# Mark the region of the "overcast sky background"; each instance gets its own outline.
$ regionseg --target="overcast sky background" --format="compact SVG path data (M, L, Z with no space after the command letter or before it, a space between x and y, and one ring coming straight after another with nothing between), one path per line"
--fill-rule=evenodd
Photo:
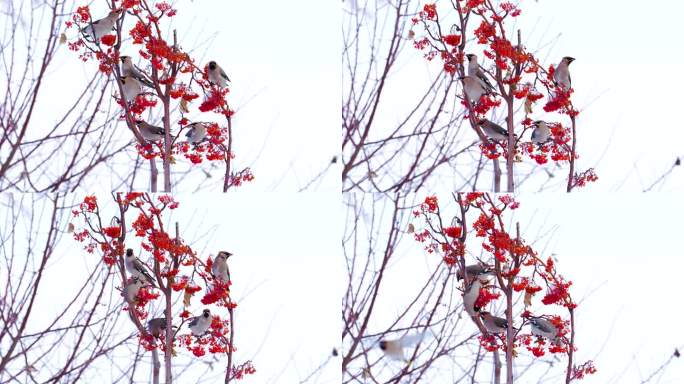
M679 218L684 212L684 203L678 194L659 194L655 200L648 194L624 194L595 193L578 195L528 194L517 197L522 206L509 217L509 227L516 221L520 222L522 235L544 259L555 253L558 271L572 282L571 294L580 304L576 312L577 344L576 362L594 360L599 372L585 379L585 383L640 383L670 357L676 348L684 348L684 333L679 325L684 312L681 306L681 271L684 266L684 253L680 247L681 229ZM417 243L411 235L403 235L383 282L383 288L376 306L369 333L379 332L395 319L432 271L439 257L429 256L423 251L423 244ZM684 361L676 358L668 367L658 383L680 383L684 373ZM449 202L450 193L437 194L444 217L448 219L454 215L456 206ZM532 313L564 313L554 306L543 306L537 296L532 307ZM413 222L419 230L423 223L409 215L402 218L400 228ZM465 334L476 331L475 325L467 324ZM459 368L442 367L445 373ZM479 256L478 246L469 249ZM471 244L481 244L471 236ZM538 377L528 373L527 380ZM422 194L416 201L422 201Z
M516 2L523 11L514 25L509 20L507 34L522 29L523 44L540 58L545 67L558 63L563 56L571 56L577 59L571 66L574 104L581 112L577 119L579 160L576 169L595 168L600 181L587 187L585 191L643 191L673 166L677 157L684 158L684 126L677 113L681 108L680 90L684 85L684 79L676 74L684 57L684 48L673 28L680 23L679 17L684 11L684 3L672 0L659 0L646 4L635 1L576 1L541 0ZM375 130L393 130L415 106L418 96L442 69L441 60L426 61L423 57L424 52L414 49L410 40L399 55L383 94L383 101L374 121ZM654 191L684 191L684 167L677 167L663 185L655 186ZM448 1L436 1L437 8L447 29L456 13ZM440 180L431 182L433 187L448 182L460 187L460 179L454 180L451 169L445 167L439 174ZM531 118L570 123L566 116L544 114L540 103ZM551 191L565 190L566 165L563 173L559 172L551 183ZM546 180L546 172L541 172L539 177L523 184L522 191L533 192L538 191L539 180ZM482 64L482 47L470 40L465 51L477 53ZM468 128L464 133L463 146L477 140L477 135ZM383 13L380 26L385 28L385 44L389 41L388 29L393 28ZM528 159L517 167L524 176L534 161ZM423 38L424 30L420 24L413 28L417 38ZM488 177L479 184L483 188L492 188ZM412 10L428 2L415 1ZM460 159L461 167L472 166L464 159ZM491 164L484 169L487 176L491 173ZM404 37L411 26L407 24ZM480 24L476 23L470 22L473 28ZM463 167L461 173L470 174ZM488 59L483 65L492 65ZM462 92L460 84L456 92ZM361 6L366 2L356 1Z
M200 65L215 59L232 80L228 102L237 112L233 119L235 167L251 167L256 177L255 181L242 187L251 191L297 191L322 171L339 151L340 104L339 49L339 22L341 15L338 3L309 0L302 0L295 3L271 0L255 2L221 2L198 0L171 2L178 12L168 25L168 18L162 23L170 31L177 29L181 46L192 53ZM50 127L79 92L81 83L97 70L96 62L82 63L76 54L61 45L46 78L44 98L51 100L41 104L40 118ZM339 169L334 168L312 185L311 189L327 191L339 190ZM178 191L195 191L197 180L204 180L203 171L197 170L179 186ZM108 193L116 181L109 181L109 173L104 166L95 172L103 182L92 186ZM132 140L132 135L123 122L106 128L122 130L116 145L121 145ZM103 0L90 3L91 14L97 19L105 16L108 11ZM133 57L134 62L139 63L138 46L132 46L130 38L123 43L122 53ZM202 100L195 100L190 107L192 113L188 119L219 119L196 110ZM127 175L130 164L127 159L118 158L114 168ZM148 175L137 179L137 188L148 189ZM135 23L129 16L124 24L126 37ZM40 124L35 124L35 131L29 132L29 140L42 134ZM223 173L220 168L214 171L216 183ZM75 39L74 29L67 31L68 38ZM118 112L117 106L112 106L112 113ZM129 151L134 157L135 151L132 145ZM186 169L180 163L178 169ZM175 112L173 120L180 115Z
M304 379L328 358L339 343L339 305L341 276L336 271L336 261L342 258L339 242L342 221L338 194L329 193L303 194L242 194L238 200L215 195L177 195L180 207L167 217L167 226L178 221L182 237L204 259L222 249L234 253L229 262L233 281L232 294L239 306L236 310L236 361L253 360L258 373L246 380L255 383L294 383ZM98 259L96 255L88 254L69 235L65 235L48 266L43 287L54 287L43 290L38 296L35 307L47 312L44 317L38 314L28 326L27 332L35 331L41 321L49 321L82 282L79 278L63 278L91 271ZM333 358L320 372L314 383L340 383L339 361ZM114 377L118 371L103 359L99 365L98 378ZM106 196L99 196L104 218L113 215L115 206ZM136 378L145 381L150 373L149 353ZM191 312L198 315L204 307L200 302L201 291L192 303ZM135 327L125 318L121 325L121 336ZM130 234L127 244L138 251L137 238ZM199 373L204 372L205 364L195 364L194 369ZM183 349L178 355L186 358L191 354ZM216 369L216 377L222 377L222 368ZM194 377L192 372L185 372L185 379ZM225 308L217 311L224 318ZM62 221L61 228L65 231L67 223ZM80 219L73 222L79 228ZM220 368L225 359L219 358ZM202 361L211 361L206 355ZM151 315L160 315L160 310Z

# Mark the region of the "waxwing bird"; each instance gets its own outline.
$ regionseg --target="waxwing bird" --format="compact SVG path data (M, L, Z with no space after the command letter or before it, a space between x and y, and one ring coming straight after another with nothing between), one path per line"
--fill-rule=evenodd
M555 343L559 342L558 334L558 330L556 326L548 320L542 317L534 317L530 316L529 322L530 320L531 333L536 336L540 336L549 339Z
M571 78L569 70L569 66L575 59L567 56L562 58L561 62L556 66L553 76L555 83L564 90L567 91L571 88Z
M125 264L126 270L132 275L130 276L136 277L143 281L153 286L154 286L154 279L143 263L136 257L135 257L131 248L126 249Z
M148 87L153 88L154 86L140 70L134 65L130 56L121 56L120 59L122 63L121 68L121 76L132 77L139 81L142 84Z
M508 323L506 319L498 317L491 315L488 311L480 312L480 317L487 331L493 334L505 333L507 331Z
M535 128L532 132L531 137L531 141L535 143L541 144L545 143L550 140L551 133L549 128L546 122L540 120L533 123Z
M143 92L141 83L133 77L127 76L121 76L120 79L122 83L123 95L125 102L132 102L139 94Z
M138 294L141 288L145 286L145 283L141 279L134 275L125 286L123 294L127 302L132 304L135 303Z
M84 27L80 31L84 37L87 41L94 42L106 35L113 30L115 24L118 19L123 12L123 8L118 9L110 11L108 15L104 18L94 21L93 21Z
M151 125L146 122L142 120L136 120L136 124L139 130L142 137L147 141L158 141L163 139L165 134L164 128Z
M211 83L217 85L222 88L225 88L230 80L227 75L221 67L214 61L210 61L208 64L208 78Z
M472 106L476 105L479 101L481 97L487 93L481 82L478 78L470 76L466 76L458 78L463 81L463 86L465 95L468 99Z
M200 143L205 140L206 136L206 125L203 123L193 123L187 126L188 130L186 133L187 142L196 145Z
M487 275L491 275L493 272L489 266L479 263L478 264L468 265L465 267L466 273L469 278L478 277L482 277ZM463 271L459 269L457 272L457 280L461 281L464 277Z
M193 335L199 337L205 334L209 328L212 322L211 314L209 309L204 309L202 315L193 318L188 325Z
M147 324L147 329L148 331L153 337L158 338L166 329L166 318L154 318L150 320L149 320Z
M474 54L467 54L466 57L468 61L467 72L469 76L478 79L485 90L492 91L495 89L487 77L484 71L478 63L478 57Z
M227 260L228 257L232 256L230 252L220 251L217 256L216 256L212 265L212 274L214 278L220 281L225 283L230 281L230 275Z
M487 119L480 119L477 124L486 136L493 140L498 141L508 140L508 131L504 128L497 124Z
M386 340L384 339L379 341L379 346L386 356L393 360L403 361L407 361L404 353L404 349L416 346L419 343L424 339L426 333L424 332L412 335L407 335L395 340Z
M467 287L463 294L463 300L464 310L471 316L475 316L479 309L475 307L475 303L479 296L480 290L482 287L482 283L479 278L474 278Z

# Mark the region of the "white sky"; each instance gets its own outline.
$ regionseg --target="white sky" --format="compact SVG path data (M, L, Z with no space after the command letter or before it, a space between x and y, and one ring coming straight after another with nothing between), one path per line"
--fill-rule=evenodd
M521 223L522 236L545 258L556 253L558 271L574 283L571 292L580 305L576 311L577 345L576 361L594 360L598 369L596 374L585 379L585 383L639 383L660 366L678 348L684 347L684 333L679 325L684 312L680 305L680 274L684 253L680 248L681 228L677 220L684 212L684 204L677 194L659 194L655 200L648 194L621 194L596 193L575 195L531 194L518 196L521 206L513 217ZM369 332L374 333L384 329L413 297L433 268L438 257L426 255L421 244L417 243L410 234L402 238L384 281ZM680 383L684 373L682 360L673 360L658 383ZM447 218L454 214L455 204L447 204L448 194L438 194ZM555 313L554 306L542 306L537 298L532 312ZM411 218L403 217L400 226L405 227L410 219L420 229L422 221ZM464 327L464 336L477 330L472 323ZM480 244L476 239L470 239L471 243Z
M292 383L301 381L324 362L339 343L339 304L341 276L335 272L335 260L340 260L339 236L342 221L338 194L324 193L308 194L242 194L239 199L225 199L210 195L181 195L176 198L182 203L166 223L179 222L182 237L204 258L223 249L235 254L230 260L233 283L232 293L239 306L236 310L236 361L253 360L258 373L247 382L262 383ZM81 282L77 279L63 279L71 273L91 271L97 257L80 250L80 244L65 235L55 253L56 257L50 264L43 285L58 287L65 292L73 292ZM38 296L36 306L53 314L69 296L47 289ZM315 383L336 383L340 381L339 360L332 359L321 372ZM105 378L115 375L113 368L103 359L98 375ZM199 313L203 307L198 293L191 308L193 313ZM143 364L138 380L146 381L149 365ZM125 321L121 323L122 335L133 329L133 325ZM106 204L105 218L112 214L113 204ZM127 245L136 248L134 237L130 235ZM205 366L197 363L194 368L202 373ZM215 374L221 378L221 367ZM30 323L29 332L36 326ZM221 358L218 367L225 363ZM190 355L184 351L181 356Z
M338 38L340 11L337 3L311 0L302 0L295 3L269 0L256 2L181 1L175 6L179 10L168 30L178 29L180 43L186 50L197 49L193 53L200 64L214 59L224 68L232 81L229 103L238 110L233 121L236 167L250 166L256 177L255 182L242 187L251 191L297 191L324 169L339 151L340 103L339 56ZM52 124L58 111L63 111L79 90L73 83L91 75L98 66L93 62L83 63L65 46L60 46L47 78L45 98L51 100L41 108L44 121ZM339 169L332 169L311 188L319 190L339 190ZM203 172L197 169L192 177L181 184L179 191L195 191L195 180L204 180ZM120 144L132 140L132 135L122 122L106 129L121 129ZM103 2L95 2L90 8L95 19L107 14ZM202 100L196 100L189 108L196 113L189 117L205 120L213 118L196 110ZM121 48L138 61L138 46L131 46L130 39ZM148 176L137 180L137 188L148 189ZM120 158L116 167L125 173L130 164ZM92 186L106 192L112 190L108 182ZM95 175L110 176L106 168L100 168ZM134 25L130 16L124 26L127 32ZM214 177L215 183L222 176L221 169L216 169ZM68 37L75 37L75 31L69 30Z

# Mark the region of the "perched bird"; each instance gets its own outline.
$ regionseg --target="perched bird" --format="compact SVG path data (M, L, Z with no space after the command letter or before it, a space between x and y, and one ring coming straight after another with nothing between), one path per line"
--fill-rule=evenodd
M125 101L130 102L134 100L139 94L143 92L141 83L133 77L127 76L121 76L120 79L122 83L123 95Z
M571 78L569 70L569 66L575 59L567 56L562 58L561 62L557 65L554 71L553 77L556 84L566 91L571 88Z
M499 141L508 140L508 131L504 128L497 124L487 119L480 119L477 124L486 136L493 140Z
M471 105L476 105L479 101L481 97L487 93L481 82L478 78L471 76L466 76L458 78L463 82L464 91L465 95L468 99Z
M480 312L480 317L484 325L488 332L495 334L503 333L507 331L508 323L506 319L498 317L491 315L488 311Z
M154 86L140 70L134 65L130 56L121 56L120 59L122 63L121 68L121 75L134 78L144 85L148 87L153 88Z
M161 333L166 330L166 318L154 318L150 320L149 320L147 324L147 329L150 334L156 338L160 337Z
M475 303L479 296L480 290L482 287L482 283L479 278L475 278L477 279L473 279L467 287L463 294L463 300L464 310L471 316L475 316L479 309L475 307Z
M544 121L538 120L533 123L534 127L535 127L531 135L531 141L535 143L542 144L547 142L550 138L551 133L549 127Z
M136 257L134 255L132 249L128 248L126 251L125 264L126 270L132 275L130 276L136 277L154 286L154 279L143 263Z
M145 286L145 283L141 279L136 276L133 276L126 285L123 294L127 302L131 303L131 304L135 303L138 294L141 288Z
M425 336L425 332L412 335L407 335L395 340L382 340L379 342L379 346L386 356L392 359L407 362L406 358L404 354L404 348L413 347L422 341Z
M194 317L188 325L193 335L199 337L205 334L209 328L212 322L211 314L209 309L204 309L201 316Z
M94 42L107 34L112 31L116 22L122 13L124 8L114 10L110 11L108 15L105 18L93 21L81 29L80 33L81 32L87 41Z
M214 278L220 281L225 283L230 281L230 275L227 260L228 257L232 256L230 252L220 251L217 256L216 256L212 265L212 274Z
M165 134L164 128L151 125L146 122L142 120L136 120L136 124L139 130L141 135L145 140L150 141L158 141L163 139Z
M468 265L464 268L469 278L486 276L487 275L491 275L493 272L489 266L479 263L478 264ZM461 281L464 277L463 271L459 269L457 272L457 280Z
M558 334L558 330L555 325L548 320L542 317L532 317L531 315L530 320L531 333L534 335L543 337L548 339L557 344L559 341Z
M221 67L214 61L210 61L208 64L208 78L211 83L217 85L222 88L227 87L227 82L231 82L227 75Z
M493 91L494 87L493 86L487 77L485 73L478 63L478 57L474 54L467 54L466 56L468 63L467 70L468 76L478 79L483 87L489 91Z
M191 124L187 126L188 130L186 133L187 142L196 145L200 143L205 140L206 136L206 124L197 122Z

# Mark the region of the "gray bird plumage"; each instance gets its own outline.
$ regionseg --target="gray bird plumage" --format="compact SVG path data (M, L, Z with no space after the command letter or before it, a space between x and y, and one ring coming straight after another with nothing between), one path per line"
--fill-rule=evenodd
M486 74L479 64L477 56L473 54L467 54L466 57L468 61L467 71L469 76L475 78L479 80L482 87L488 92L493 92L494 87L489 80Z
M550 140L551 132L547 124L543 121L539 120L534 122L534 128L531 135L531 141L535 143L541 144L545 143Z
M112 10L105 18L93 21L87 25L83 27L80 31L81 33L87 41L94 42L104 36L108 34L112 31L114 27L116 22L123 11L123 9L116 10Z
M530 321L531 333L534 335L543 337L553 341L554 343L558 343L558 329L548 320L542 317L530 317Z
M478 278L474 278L471 282L466 289L463 294L463 300L464 310L471 316L475 316L479 308L475 308L475 303L479 296L480 289L482 288L482 282Z
M479 263L478 264L468 265L466 267L467 276L470 278L483 276L492 274L493 272L490 267ZM457 272L457 280L461 281L464 277L463 271L459 269Z
M220 251L217 256L216 256L212 265L212 274L214 278L220 281L225 283L230 281L230 274L227 262L228 257L232 256L232 254L224 251Z
M123 294L127 302L134 305L137 296L141 288L145 286L145 283L141 279L134 275L125 286Z
M155 286L154 279L143 263L138 258L133 255L133 250L129 248L126 250L125 263L126 270L132 275L130 276L136 277L149 284Z
M196 122L188 125L188 129L186 133L187 142L196 145L200 143L205 140L206 136L206 131L207 131L205 123Z
M211 314L209 309L204 309L202 315L193 318L188 325L193 335L198 337L204 335L210 327L212 321Z
M143 92L141 83L133 77L127 76L121 76L120 79L122 83L123 97L126 102L132 102L139 94Z
M553 76L555 83L565 91L569 90L572 86L571 82L571 78L569 70L569 66L575 59L571 57L565 56L561 61L555 68Z
M121 66L121 76L132 77L139 81L141 84L150 88L153 88L154 86L140 70L134 65L130 56L121 56L120 59L122 63Z
M210 61L208 64L208 78L211 83L217 85L222 88L227 87L227 82L231 82L229 78L222 68L214 61Z
M507 331L508 323L506 319L498 317L492 315L488 312L485 311L480 313L480 315L483 324L487 330L489 332L494 334L503 333Z
M478 104L481 97L487 93L486 89L483 86L481 80L475 77L469 76L458 78L462 80L465 96L473 106Z
M398 339L390 340L382 340L379 342L379 346L386 356L394 360L405 361L404 348L414 347L424 339L426 335L425 331L411 335L406 335Z
M508 140L508 131L504 128L497 124L487 119L483 119L477 122L477 126L481 128L484 134L488 137L494 140L499 141Z
M150 141L158 141L164 139L165 133L164 128L156 126L151 125L146 122L142 120L136 120L136 124L139 130L141 135L145 140Z
M162 331L166 330L166 323L167 319L165 318L154 318L150 320L149 320L147 324L147 329L150 334L158 338L162 333Z

